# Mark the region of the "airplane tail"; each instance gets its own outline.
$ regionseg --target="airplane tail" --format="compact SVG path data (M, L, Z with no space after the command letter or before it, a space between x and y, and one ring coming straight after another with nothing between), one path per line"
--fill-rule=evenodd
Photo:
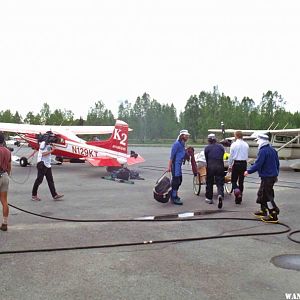
M111 136L109 139L102 141L91 141L87 142L87 144L96 146L104 148L122 153L127 154L128 148L128 124L120 120L116 120L115 126Z
M128 130L129 132L128 124L120 120L117 120L112 134L110 138L104 141L91 141L86 143L88 144L104 148L121 153L127 155L116 159L108 158L103 157L98 159L97 158L89 159L88 160L92 165L97 166L120 166L126 162L128 166L143 162L145 161L143 157L133 151L131 151L130 155L127 154L128 148Z

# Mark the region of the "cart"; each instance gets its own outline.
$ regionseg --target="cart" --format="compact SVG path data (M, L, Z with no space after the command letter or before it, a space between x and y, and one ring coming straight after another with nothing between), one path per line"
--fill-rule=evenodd
M193 188L194 194L199 196L201 191L201 186L206 185L206 166L199 166L198 169L197 175L193 177ZM228 171L228 165L227 163L227 167L225 163L224 176L224 189L228 195L232 193L232 191L231 174Z

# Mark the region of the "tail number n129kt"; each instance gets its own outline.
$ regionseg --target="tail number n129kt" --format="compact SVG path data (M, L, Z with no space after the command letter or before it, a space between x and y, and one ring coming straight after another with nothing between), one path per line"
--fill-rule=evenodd
M81 147L76 146L72 146L72 151L73 153L88 157L97 157L97 153L98 153L97 151Z

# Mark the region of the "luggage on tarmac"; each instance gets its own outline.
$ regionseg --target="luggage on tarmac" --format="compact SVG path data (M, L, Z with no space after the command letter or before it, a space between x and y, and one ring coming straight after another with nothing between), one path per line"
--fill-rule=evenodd
M155 200L161 203L166 203L169 201L171 193L171 177L169 172L165 172L156 182L156 183L153 189L153 195Z

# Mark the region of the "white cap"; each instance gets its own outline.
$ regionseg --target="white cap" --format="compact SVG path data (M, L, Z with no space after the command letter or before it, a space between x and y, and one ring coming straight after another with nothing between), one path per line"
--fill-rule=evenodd
M216 138L215 134L211 133L212 134L209 134L207 138L211 140L216 140Z
M269 136L266 134L258 134L257 137L257 139L269 140Z
M182 130L180 130L179 136L184 135L189 135L191 134L187 131L189 130L184 129Z

